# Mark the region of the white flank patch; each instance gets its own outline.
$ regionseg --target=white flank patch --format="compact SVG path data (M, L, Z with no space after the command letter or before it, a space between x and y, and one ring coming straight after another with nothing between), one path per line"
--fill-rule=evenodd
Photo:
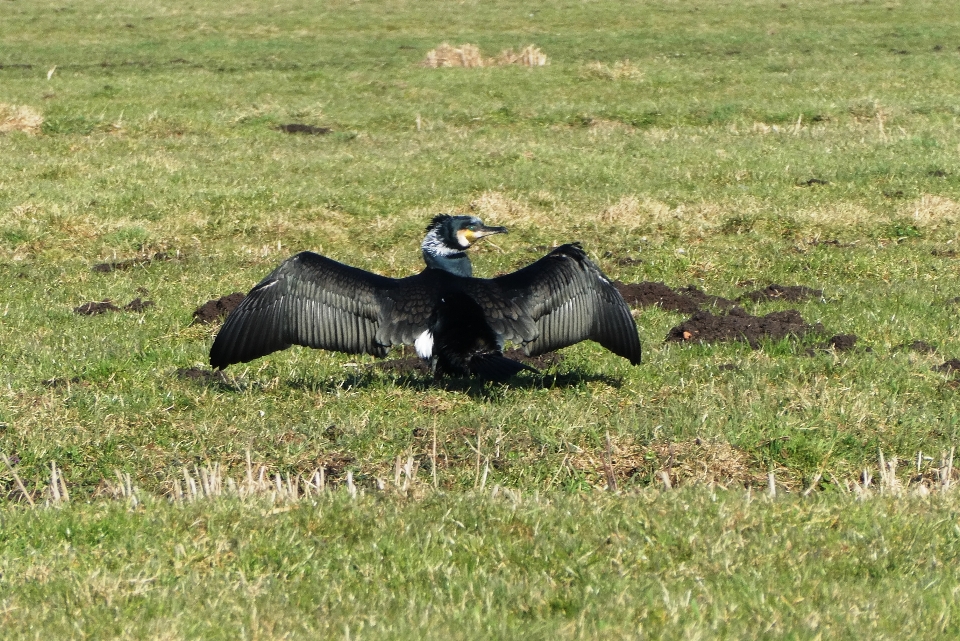
M428 360L432 357L433 343L433 334L428 330L426 330L420 334L415 341L415 349L418 355L421 359Z

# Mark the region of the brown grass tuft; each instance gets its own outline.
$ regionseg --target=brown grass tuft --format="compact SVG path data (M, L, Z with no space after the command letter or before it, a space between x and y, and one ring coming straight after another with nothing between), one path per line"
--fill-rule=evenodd
M643 79L644 73L638 66L627 59L615 62L611 65L597 61L586 64L583 68L584 75L609 80L631 80L638 81Z
M0 133L5 133L13 131L20 131L31 134L38 133L43 122L43 118L36 110L24 105L13 105L5 103L0 103Z
M516 64L530 67L545 66L548 62L547 56L537 47L532 44L524 48L519 53L515 53L512 49L503 50L495 60L495 64L500 65L511 65Z
M475 45L467 43L455 47L447 43L443 43L427 53L423 65L432 68L449 67L485 67L485 62L480 53L479 48Z
M447 43L443 43L428 52L422 65L433 68L448 67L475 67L517 65L533 67L546 65L548 61L547 56L535 45L529 45L519 52L515 52L511 49L502 51L496 58L484 58L476 45L466 43L455 47Z

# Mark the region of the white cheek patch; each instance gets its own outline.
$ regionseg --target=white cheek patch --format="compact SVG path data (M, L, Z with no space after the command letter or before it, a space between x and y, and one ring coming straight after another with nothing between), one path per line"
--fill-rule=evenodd
M464 248L467 248L471 246L472 239L471 236L467 230L459 230L457 233L457 237L459 245Z
M415 349L419 357L424 360L428 360L432 357L433 343L433 334L428 330L426 330L420 334L415 341Z
M425 237L421 245L423 251L432 255L445 256L459 253L460 250L448 247L444 243L437 235L437 230L431 230Z

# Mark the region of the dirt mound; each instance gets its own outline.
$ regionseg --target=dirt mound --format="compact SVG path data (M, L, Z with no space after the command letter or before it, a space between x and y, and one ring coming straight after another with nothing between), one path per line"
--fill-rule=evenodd
M735 307L724 315L715 315L705 310L698 311L691 318L670 330L665 340L667 342L690 342L709 343L738 340L746 342L756 349L764 339L777 340L790 336L800 337L810 332L824 332L821 324L810 325L805 323L797 309L771 313L764 316L752 316L740 307Z
M74 313L80 315L97 315L109 312L114 312L121 311L120 307L116 306L109 298L103 301L93 302L88 302L74 308ZM128 311L138 313L142 312L156 304L152 301L144 300L138 297L123 307L122 311Z
M210 300L199 307L193 312L193 320L192 324L209 324L217 322L235 309L246 296L240 292L236 292L217 299Z
M88 302L74 308L74 313L80 315L99 315L107 312L120 311L120 308L113 304L112 300L106 299L107 300L96 302Z
M158 252L151 255L145 255L124 260L100 263L96 264L91 268L93 272L104 273L126 270L136 267L144 267L155 261L167 261L174 260L177 256L164 252Z
M123 307L124 310L138 313L142 312L151 307L155 306L154 301L144 300L138 297Z
M937 351L936 347L922 340L916 340L909 343L904 343L894 348L895 351L911 351L921 353L926 353L931 354Z
M934 370L943 373L948 374L953 372L960 371L960 359L951 359L946 361L942 364L934 368Z
M839 334L830 338L826 341L808 349L806 353L811 356L819 352L832 350L836 352L841 352L852 351L857 344L858 338L855 334ZM862 351L869 352L873 349L869 347L865 347Z
M777 284L771 284L764 288L744 294L737 299L740 301L749 300L755 302L759 302L773 300L781 300L791 302L798 302L812 298L817 298L822 297L824 291L802 286L784 286Z
M824 344L838 351L848 351L853 349L857 343L858 337L854 334L840 334L832 337Z
M628 305L635 307L646 307L658 305L665 310L677 311L688 314L694 313L704 306L711 306L725 308L734 306L734 302L724 298L708 295L695 287L689 286L675 290L660 282L625 283L615 280L614 285Z

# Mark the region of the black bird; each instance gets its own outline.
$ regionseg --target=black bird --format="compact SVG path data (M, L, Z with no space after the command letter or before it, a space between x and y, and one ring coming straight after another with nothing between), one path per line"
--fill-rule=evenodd
M634 319L620 294L577 243L561 245L537 261L517 271L490 279L474 278L466 249L479 238L508 231L501 227L487 227L477 217L438 215L429 224L421 247L427 267L418 275L397 279L371 273L307 251L293 255L262 280L227 318L210 349L210 366L220 369L296 345L353 353L366 353L383 358L393 344L414 345L419 356L431 362L435 374L474 375L501 381L528 367L501 354L505 340L521 345L527 355L537 355L590 339L637 365L641 361L641 348Z

